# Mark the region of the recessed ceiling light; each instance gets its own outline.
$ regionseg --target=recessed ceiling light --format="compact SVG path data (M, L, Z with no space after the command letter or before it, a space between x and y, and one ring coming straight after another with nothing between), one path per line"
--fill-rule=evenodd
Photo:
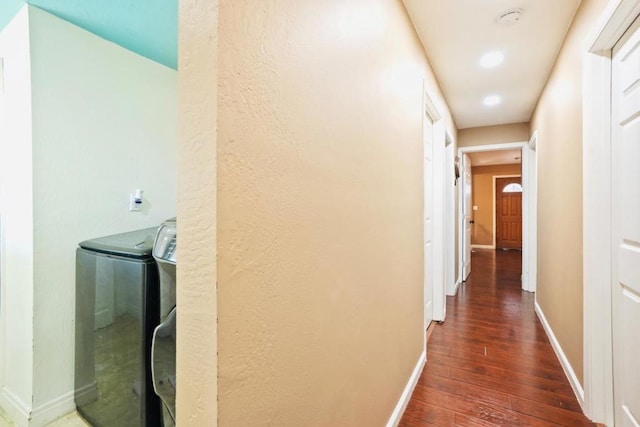
M495 106L499 104L500 104L501 100L500 96L495 95L491 95L484 98L483 103L486 106Z
M497 66L503 63L504 59L504 54L499 51L492 51L483 55L480 60L480 65L484 68L492 68Z

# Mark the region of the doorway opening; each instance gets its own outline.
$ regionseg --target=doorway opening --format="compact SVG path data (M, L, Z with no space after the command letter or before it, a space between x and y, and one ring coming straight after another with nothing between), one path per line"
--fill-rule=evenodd
M521 157L522 147L507 150L487 151L469 153L472 179L471 190L471 214L473 223L471 227L471 247L478 249L491 249L502 248L503 244L497 244L504 233L506 239L515 239L519 237L520 243L517 247L521 249L522 221L521 197L523 193L503 192L503 187L510 184L517 184L521 186L521 178L522 168ZM519 206L517 198L518 194L520 197ZM516 248L513 243L508 246ZM498 188L500 182L502 187Z
M467 147L458 149L464 172L470 174L470 179L460 179L459 222L459 254L460 276L464 282L470 273L472 250L494 250L501 249L522 251L522 290L535 292L535 221L535 186L536 178L535 155L535 134L531 142L526 142Z

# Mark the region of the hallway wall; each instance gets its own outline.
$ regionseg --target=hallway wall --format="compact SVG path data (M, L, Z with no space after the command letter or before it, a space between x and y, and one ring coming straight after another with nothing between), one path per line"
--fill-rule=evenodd
M463 147L498 144L517 142L525 142L529 140L530 132L529 123L515 123L510 124L462 129L458 131L458 147Z
M581 384L583 380L583 295L582 272L582 60L587 37L606 6L608 0L584 0L578 10L549 79L537 104L531 123L531 132L538 131L538 243L537 300Z
M423 216L422 119L424 79L445 118L448 130L455 136L454 126L421 46L401 2L381 0L259 1L221 0L219 12L218 157L218 258L219 364L219 425L384 425L389 418L423 350Z

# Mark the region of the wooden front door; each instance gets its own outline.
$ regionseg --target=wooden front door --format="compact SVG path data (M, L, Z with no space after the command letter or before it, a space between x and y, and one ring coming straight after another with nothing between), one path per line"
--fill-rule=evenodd
M522 194L521 177L515 178L496 178L496 248L500 249L504 248L511 249L522 249Z

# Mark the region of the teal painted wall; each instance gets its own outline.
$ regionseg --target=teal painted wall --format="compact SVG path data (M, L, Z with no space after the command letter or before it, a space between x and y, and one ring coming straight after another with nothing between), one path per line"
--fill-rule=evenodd
M173 69L177 69L177 0L0 0L0 29L4 28L24 3L29 3L114 43Z

